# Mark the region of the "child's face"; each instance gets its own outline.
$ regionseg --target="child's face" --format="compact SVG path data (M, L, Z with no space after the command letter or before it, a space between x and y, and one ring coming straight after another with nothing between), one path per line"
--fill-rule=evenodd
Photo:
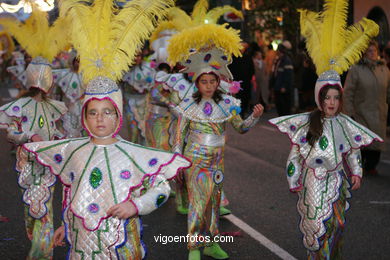
M216 76L212 74L204 74L200 76L197 86L202 96L202 98L212 98L218 86L218 81Z
M108 100L93 100L87 103L87 108L85 117L86 119L86 123L89 130L94 136L99 137L106 137L111 135L115 132L118 125L118 117L117 112L115 108L112 103Z
M339 107L340 103L340 94L338 90L333 89L329 89L327 93L325 98L323 107L325 114L326 117L331 117L335 116L338 112Z

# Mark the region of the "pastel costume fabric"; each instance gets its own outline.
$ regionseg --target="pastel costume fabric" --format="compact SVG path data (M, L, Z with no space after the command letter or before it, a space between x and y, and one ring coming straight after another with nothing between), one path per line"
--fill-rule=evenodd
M251 116L247 118L244 122L238 114L240 101L228 95L223 95L223 99L218 104L211 100L206 100L202 99L198 105L192 98L184 99L175 109L179 114L177 134L175 140L174 151L181 152L193 162L192 167L187 170L185 176L187 185L189 202L188 225L188 234L195 236L207 236L214 237L219 234L218 227L219 211L224 174L224 164L225 132L227 123L230 122L235 129L240 133L244 133L258 121ZM202 247L208 244L204 242L190 242L187 247L191 249ZM184 145L185 139L187 143Z
M38 212L42 212L43 209L37 208L33 210L26 206L25 211L25 218L26 232L32 243L27 259L50 259L52 256L52 246L51 242L53 234L53 223L52 200L52 196L44 196L37 190L41 189L43 181L49 184L45 187L52 192L54 188L53 186L56 180L55 176L47 177L47 169L39 164L32 158L30 158L23 153L20 145L29 142L34 135L38 134L43 140L51 140L64 136L56 128L55 123L66 111L65 105L61 102L49 99L41 102L36 101L30 97L26 97L7 104L0 107L0 124L2 128L6 128L8 133L7 138L18 146L17 151L17 161L16 170L19 172L27 168L31 174L28 178L19 177L19 185L24 189L30 190L28 196L23 196L23 202L28 203L33 196L35 199L45 201L46 204L45 213L37 215Z
M309 144L306 138L309 126L309 113L305 113L275 118L270 120L280 131L287 134L292 144L291 152L288 158L286 171L288 183L291 191L299 190L297 208L301 218L299 227L303 235L303 242L308 251L309 259L341 259L342 235L345 222L345 211L349 208L346 199L350 197L348 177L352 175L362 177L362 170L360 148L368 145L375 141L383 141L380 137L365 127L357 123L347 116L341 113L334 117L323 119L323 134L313 146Z
M138 210L139 215L147 214L161 206L168 198L170 189L167 181L175 176L178 170L190 166L190 162L180 155L147 148L128 142L122 139L112 145L96 145L87 138L70 139L48 142L31 143L24 146L26 150L33 153L41 164L49 167L52 174L59 177L64 186L63 213L67 239L70 245L69 259L142 259L145 254L145 249L141 241L142 225L138 217L122 220L106 215L107 210L112 206L121 202L131 200ZM35 200L30 204L30 208L46 208L43 200ZM50 193L46 187L51 183L43 183L41 193ZM26 173L26 177L31 174Z
M157 82L152 88L149 93L149 99L148 114L146 118L146 126L145 130L146 144L147 146L165 150L170 152L169 137L169 129L172 119L171 114L169 110L170 100L170 91L164 88L163 84ZM166 72L158 72L158 74L164 73Z
M154 84L154 77L155 71L151 67L149 62L144 61L141 65L136 65L128 72L123 76L123 81L129 85L124 88L125 103L126 101L125 108L126 117L130 126L130 140L135 143L143 143L145 136L145 123L147 112L147 96L146 94Z
M61 69L52 71L53 79L57 86L59 86L64 95L64 101L68 108L68 113L64 115L63 120L63 126L66 132L66 136L69 138L79 137L82 136L81 113L81 99L84 93L82 86L82 82L81 75L72 71L69 69Z

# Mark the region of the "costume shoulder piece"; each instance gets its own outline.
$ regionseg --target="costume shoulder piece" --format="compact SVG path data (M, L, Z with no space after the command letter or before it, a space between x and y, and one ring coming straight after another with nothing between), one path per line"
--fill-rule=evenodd
M153 86L154 80L155 70L151 67L150 62L146 62L144 61L140 66L138 65L134 66L131 70L124 75L123 80L125 81L136 89L139 93L143 93L143 92L148 90Z
M80 74L73 72L69 69L60 69L58 70L53 70L52 72L54 81L61 89L64 93L67 98L74 102L80 98L83 94L82 84L82 80Z
M365 127L352 120L351 118L343 114L330 118L323 119L323 133L319 140L315 143L313 147L307 141L306 137L309 127L309 113L300 114L280 117L269 120L269 122L277 127L282 132L287 134L291 142L299 147L299 151L302 157L305 158L304 163L315 171L316 176L323 179L328 171L335 170L342 162L342 156L351 152L352 149L357 149L370 144L374 141L383 141L380 137Z
M7 68L7 71L17 78L22 84L24 88L25 87L27 82L26 69L24 64L20 64L22 65L18 65L12 66Z
M45 166L49 167L51 172L59 177L63 184L71 187L71 193L72 201L69 209L77 216L82 219L85 228L92 231L98 229L103 219L108 218L106 212L112 205L131 199L132 192L143 184L144 180L148 177L151 182L156 174L162 174L167 179L172 179L180 169L189 167L191 163L179 154L174 154L144 147L122 140L110 145L94 145L89 138L79 138L49 142L28 143L23 146L26 150L35 154L38 162ZM157 206L166 201L166 197L156 199Z
M35 101L30 97L24 97L26 98L21 98L9 103L4 105L0 107L0 127L5 128L3 127L7 128L12 121L16 118L21 118L22 116L22 109L27 106L31 103L35 103Z
M193 121L198 122L208 122L221 123L227 121L234 115L240 113L240 100L228 95L222 95L222 100L217 104L212 99L208 100L202 99L198 105L193 98L186 98L174 109L178 112L185 117Z
M184 74L180 73L172 74L163 74L159 73L156 77L156 82L166 84L164 85L168 86L171 91L176 91L178 94L181 101L185 99L185 98L189 98L193 96L192 95L197 89L194 83L189 82L189 81L184 78Z

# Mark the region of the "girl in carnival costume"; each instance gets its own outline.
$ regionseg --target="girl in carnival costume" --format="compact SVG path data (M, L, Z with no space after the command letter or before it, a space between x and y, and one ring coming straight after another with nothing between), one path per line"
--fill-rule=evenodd
M82 125L90 137L27 144L23 147L36 156L39 162L49 168L52 176L58 176L64 186L63 209L63 220L65 225L57 230L54 237L55 245L60 245L65 233L70 246L68 257L74 259L141 259L146 255L141 239L142 225L138 216L147 214L161 206L168 198L170 189L167 180L175 177L177 171L190 166L190 162L180 155L147 148L121 139L117 134L122 124L123 115L122 102L122 94L115 81L121 78L121 72L127 68L142 42L164 13L164 9L174 3L165 1L135 0L128 3L120 9L114 9L114 2L97 0L90 6L77 1L64 1L62 7L73 22L71 28L72 41L80 56L80 69L83 74L83 79L87 86L82 108ZM33 174L27 170L23 173L27 177ZM38 206L42 201L33 201Z
M65 114L63 118L63 127L68 138L82 137L81 112L81 100L84 94L84 89L82 86L82 78L80 73L78 72L79 68L79 61L76 56L76 52L72 51L69 56L68 60L69 68L67 69L61 69L53 70L53 79L57 86L59 86L64 97L64 101L68 108L68 113Z
M314 112L280 117L270 120L280 131L287 134L292 144L286 170L290 191L298 194L297 208L301 218L299 225L300 229L303 234L303 243L307 249L308 259L342 259L342 237L345 224L345 211L349 208L346 199L350 197L349 188L349 176L352 184L352 190L357 190L361 186L362 169L360 148L368 145L375 141L383 141L380 137L342 113L342 97L343 93L339 75L360 58L361 54L367 46L370 39L378 33L378 26L372 21L365 18L357 24L347 27L346 21L348 6L348 0L325 0L325 11L318 13L300 9L301 17L301 33L306 39L306 45L315 65L319 76L315 88L315 100L318 108Z
M24 24L11 19L5 18L0 19L0 24L13 35L33 58L25 70L27 92L20 98L0 108L0 122L2 127L7 129L9 140L17 145L17 162L16 169L19 173L27 166L32 173L28 178L24 178L21 172L19 176L19 185L24 189L29 190L23 194L23 201L27 204L33 203L32 199L46 203L43 208L25 206L25 220L27 235L32 244L27 259L51 259L53 255L52 247L53 225L52 197L49 193L53 193L56 178L47 174L48 170L29 157L22 153L21 145L31 142L46 141L62 138L63 134L56 128L56 123L67 110L63 103L46 97L52 86L52 72L49 62L68 43L66 37L65 20L61 17L51 26L49 26L47 14L38 10L34 5L33 12ZM40 189L45 189L48 193L41 193Z
M130 128L130 141L140 144L145 144L145 123L148 105L147 102L147 94L154 83L154 79L155 71L150 62L143 60L143 56L140 51L135 58L135 64L131 67L130 71L125 74L123 78L124 89L127 114L128 124Z
M239 133L245 133L257 122L263 111L263 107L259 105L254 106L254 112L244 122L239 115L240 107L240 101L231 96L223 94L217 89L222 78L227 81L233 79L227 67L231 60L231 55L240 55L240 39L236 30L215 24L204 24L181 32L173 36L168 47L169 61L174 64L180 61L186 66L185 72L192 76L198 90L190 97L184 99L175 109L179 115L175 141L173 150L184 154L192 160L193 166L186 171L185 179L188 191L189 204L188 223L188 232L190 236L188 245L189 253L189 260L201 259L199 248L205 247L203 254L218 259L227 259L228 255L213 239L219 235L218 227L219 211L224 174L224 159L225 133L228 121ZM207 235L212 241L206 240ZM188 143L183 145L186 138Z
M166 62L168 54L167 49L172 42L171 37L175 34L179 34L184 30L190 30L204 24L206 20L210 24L216 24L219 18L224 14L228 12L232 12L239 17L243 18L242 13L234 8L228 5L208 10L208 0L199 0L195 5L191 16L179 8L175 7L171 8L168 13L168 20L160 24L150 39L152 45L157 53L156 57L158 62ZM170 74L159 71L156 75L156 88L160 89L160 93L166 93L168 89L171 94L160 94L160 102L165 103L170 109L172 119L168 128L169 140L169 144L173 145L176 128L177 118L177 114L173 108L185 99L190 98L197 90L196 84L189 79L188 74L182 73L178 73ZM185 181L175 184L176 192L176 209L179 214L188 214L188 193L186 187ZM238 82L225 81L226 79L220 81L219 90L226 94L236 94L240 88ZM224 215L232 213L229 209L225 208L229 203L222 189L220 215ZM161 135L165 145L166 139L166 135ZM157 90L152 90L152 93L158 97Z

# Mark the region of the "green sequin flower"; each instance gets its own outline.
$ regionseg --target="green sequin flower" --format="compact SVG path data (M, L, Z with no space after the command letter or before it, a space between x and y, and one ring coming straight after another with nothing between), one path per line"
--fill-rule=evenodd
M289 177L290 177L294 175L296 169L293 163L291 162L290 162L287 169L287 173Z
M328 146L329 142L327 138L325 137L327 136L322 136L319 141L319 145L321 149L322 150L324 151Z
M89 180L92 187L95 189L101 184L102 180L102 173L100 169L98 168L94 168L91 173L90 176Z

